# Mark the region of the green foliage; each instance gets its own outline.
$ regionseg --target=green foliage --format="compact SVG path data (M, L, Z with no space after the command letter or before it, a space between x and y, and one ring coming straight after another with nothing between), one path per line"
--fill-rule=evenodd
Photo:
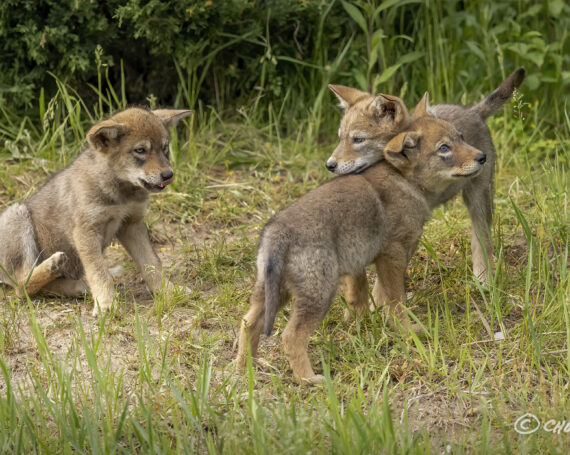
M0 100L10 109L32 108L41 88L51 98L57 90L56 78L73 86L88 105L96 100L100 77L105 73L114 87L122 82L129 103L153 103L194 107L212 105L220 112L254 104L256 119L268 120L272 108L284 122L282 127L293 132L297 119L330 120L329 110L321 107L328 81L403 95L412 105L427 88L435 101L458 100L467 93L472 101L495 86L514 66L524 65L529 74L523 90L547 104L554 125L563 125L563 99L558 95L570 86L568 39L570 5L558 0L529 4L515 0L487 1L358 0L354 2L314 0L283 1L209 0L131 0L127 1L45 0L40 2L7 0L0 4Z
M48 71L58 75L68 81L76 83L91 78L95 75L94 52L97 45L110 46L118 44L119 32L112 17L115 2L71 0L44 0L40 1L26 0L7 0L0 3L0 100L16 107L30 104L38 94L38 90L43 87L49 90L51 95L56 91L55 83L49 75ZM112 66L113 60L108 56L105 63Z

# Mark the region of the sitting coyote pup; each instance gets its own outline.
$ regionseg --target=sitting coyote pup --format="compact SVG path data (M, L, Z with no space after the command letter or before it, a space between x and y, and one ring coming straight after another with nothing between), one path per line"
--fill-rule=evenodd
M487 284L489 273L485 262L492 260L492 249L490 235L493 199L493 183L495 152L490 133L485 120L497 112L512 95L514 90L521 85L525 77L525 69L518 68L502 82L500 86L479 103L472 107L447 104L434 105L429 108L433 115L454 125L462 134L467 143L483 152L487 157L487 165L475 178L453 181L427 196L427 202L431 208L446 202L461 192L471 218L473 230L471 245L473 257L473 273L482 283ZM383 159L382 151L386 141L385 129L379 130L374 125L375 116L371 115L368 106L376 96L348 87L336 85L328 86L336 95L345 111L339 130L340 143L327 161L326 166L330 171L340 175L359 172ZM347 301L357 298L367 298L367 285L365 275L347 281ZM395 124L390 138L403 129ZM366 291L355 290L364 286Z
M321 382L323 377L314 373L307 353L309 339L324 318L333 300L341 276L362 274L367 265L375 263L382 295L375 296L377 301L387 305L390 323L397 326L396 319L406 330L409 326L409 320L403 305L405 301L404 277L407 265L430 213L428 196L453 182L480 173L486 155L462 141L458 131L450 124L431 116L426 110L427 93L417 107L410 128L389 141L384 149L385 160L359 174L338 177L308 193L269 221L262 232L257 259L257 280L251 299L251 306L241 323L237 363L238 368L244 368L250 343L252 355L256 355L261 331L270 336L277 312L291 293L295 297L293 312L283 334L284 349L297 382Z
M57 173L28 200L13 205L0 215L0 280L15 286L18 295L31 295L41 290L66 296L82 295L90 287L94 301L93 316L110 308L114 295L113 280L103 258L103 251L116 236L140 268L150 289L155 292L161 285L161 264L151 245L143 217L148 207L149 192L161 192L173 179L173 172L169 162L169 127L175 126L179 120L191 114L189 110L160 110L150 111L139 108L130 108L94 125L87 134L88 147L69 166Z

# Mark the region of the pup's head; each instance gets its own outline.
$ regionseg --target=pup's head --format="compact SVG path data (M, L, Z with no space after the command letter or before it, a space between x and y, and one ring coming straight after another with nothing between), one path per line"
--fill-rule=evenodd
M168 128L175 126L179 120L190 115L193 111L185 110L162 109L150 111L140 108L129 108L114 115L108 119L102 121L93 126L86 135L90 148L107 157L109 165L114 171L117 178L152 192L162 191L173 179L173 172L169 159L169 135Z
M473 177L481 171L486 160L486 155L465 142L462 135L454 126L447 122L436 118L430 114L428 94L426 93L414 111L413 119L409 129L399 134L390 141L384 149L384 158L395 167L408 179L415 182L428 191L440 191L456 180Z
M327 170L339 175L360 172L383 158L383 149L390 139L408 127L410 119L406 106L400 98L394 96L382 94L372 95L353 88L340 85L328 85L340 101L340 105L344 110L338 133L340 142L326 163Z

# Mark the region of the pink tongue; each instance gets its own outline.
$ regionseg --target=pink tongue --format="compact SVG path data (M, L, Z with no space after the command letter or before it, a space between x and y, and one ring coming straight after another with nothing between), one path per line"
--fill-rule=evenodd
M163 188L167 186L169 184L173 182L173 177L171 177L171 178L159 184L159 187Z

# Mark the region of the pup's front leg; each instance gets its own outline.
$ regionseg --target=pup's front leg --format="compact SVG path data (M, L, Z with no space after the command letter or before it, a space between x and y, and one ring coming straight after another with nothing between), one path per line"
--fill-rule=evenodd
M79 228L75 228L73 232L73 237L74 243L85 272L85 277L91 291L94 302L94 307L92 313L95 316L108 310L112 305L114 296L114 289L112 277L108 270L106 263L103 256L102 246L103 242L101 235L93 230L83 230Z
M407 266L407 259L404 250L391 253L378 256L375 261L377 273L377 281L373 290L373 295L376 306L384 306L384 310L389 322L390 326L396 329L399 323L406 333L411 325L405 307L405 290L404 279Z
M473 267L473 273L483 286L488 286L489 282L489 277L492 276L493 270L492 264L493 260L493 250L491 238L492 213L493 201L493 189L492 184L484 184L484 181L478 182L482 179L475 179L472 183L463 190L463 197L469 211L472 223L472 238L471 243Z
M152 292L156 293L160 290L163 279L162 272L162 266L160 260L152 247L147 228L142 220L137 222L124 225L117 234L117 237L133 259L141 271L146 282ZM176 287L165 278L164 279L165 285L168 290L171 291Z

